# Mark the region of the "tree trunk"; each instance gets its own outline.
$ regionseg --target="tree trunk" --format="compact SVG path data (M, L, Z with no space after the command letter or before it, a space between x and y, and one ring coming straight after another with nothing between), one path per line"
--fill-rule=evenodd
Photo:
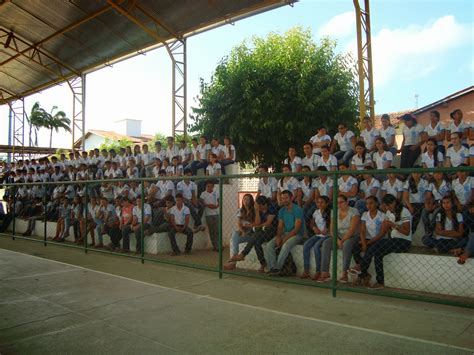
M50 142L49 147L52 148L52 140L53 130L51 127L50 134Z

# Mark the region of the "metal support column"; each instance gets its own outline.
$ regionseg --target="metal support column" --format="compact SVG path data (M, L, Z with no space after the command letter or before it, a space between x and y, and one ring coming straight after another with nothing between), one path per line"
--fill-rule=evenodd
M187 80L186 57L186 39L179 39L167 45L166 46L172 62L172 134L175 139L177 134L182 134L186 139L187 131Z
M356 13L357 41L358 51L358 65L359 87L359 107L360 123L367 115L374 122L375 113L374 104L375 106L374 95L372 61L371 33L369 0L353 0Z
M86 85L86 75L82 73L82 75L74 78L68 81L68 84L72 92L73 96L73 106L72 129L72 140L71 149L75 150L74 149L74 144L77 139L81 139L82 141L80 146L81 150L85 150L85 123Z
M10 120L9 127L11 127L12 141L13 152L12 155L12 160L15 161L19 160L19 156L22 156L24 149L24 133L25 127L24 127L26 115L25 111L25 107L24 98L9 103L10 113Z

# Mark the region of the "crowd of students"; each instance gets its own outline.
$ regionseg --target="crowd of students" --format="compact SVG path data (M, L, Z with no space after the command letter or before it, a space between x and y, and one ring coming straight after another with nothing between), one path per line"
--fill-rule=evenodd
M271 176L260 178L256 200L251 194L245 195L237 219L237 227L231 238L231 259L225 267L233 268L254 248L261 265L260 271L281 274L293 247L303 243L304 279L311 276L318 282L328 282L333 229L331 209L334 188L332 178L317 172L350 169L361 173L342 175L337 180L337 203L338 207L337 244L344 254L341 282L348 282L348 272L358 273L356 284L369 286L368 267L374 259L378 282L370 287L380 288L384 286L383 256L393 252L404 252L410 248L413 234L421 220L424 227L423 244L440 252L454 252L461 264L474 254L474 240L469 233L472 228L474 182L467 172L444 174L436 171L424 174L414 173L404 176L394 173L379 175L366 174L367 169L395 169L394 156L400 152L400 168L418 167L414 164L421 155L421 168L474 166L474 147L466 146L471 128L462 119L462 111L456 110L451 114L452 122L447 128L440 125L438 111L433 111L428 125L424 128L410 115L403 115L403 141L399 150L396 146L395 130L386 114L381 117L381 129L374 128L370 119L365 120L363 129L358 137L344 124L339 124L337 133L332 139L323 126L303 146L304 157L298 156L296 147L290 147L282 165L283 173L316 172L300 178L287 176L278 180ZM70 184L23 186L7 190L5 197L10 213L28 220L29 225L25 235L31 235L37 219L58 221L54 241L64 241L73 226L75 243L82 243L90 232L93 246L128 252L130 248L130 234L134 233L138 253L145 233L168 232L174 256L182 252L176 242L176 233L184 233L187 237L185 252L191 252L194 233L203 230L201 219L205 212L208 232L214 250L218 250L218 210L220 199L211 179L196 183L191 180L166 180L170 176L194 176L200 168L210 177L225 174L225 166L237 160L235 148L227 136L222 146L216 138L208 145L206 137L192 140L191 150L183 140L177 147L171 136L166 151L158 141L153 152L145 145L110 151L73 152L67 156L27 160L2 168L5 182L75 182ZM99 182L104 179L136 179L140 177L160 177L156 182ZM310 258L314 254L317 269L310 270ZM270 167L263 165L258 168L260 174L267 174ZM110 235L111 243L104 247L103 234ZM84 180L99 180L96 184L84 185ZM142 208L141 194L143 189L146 197ZM246 243L245 248L239 252L240 243Z
M184 233L188 237L184 252L191 253L194 233L205 230L201 221L205 214L208 233L214 250L218 248L218 218L219 197L211 178L225 173L225 167L236 160L236 151L229 138L225 136L223 145L214 137L209 145L205 136L193 138L191 150L183 140L178 147L171 136L167 138L167 149L162 149L162 143L157 141L153 152L148 150L148 145L122 148L119 152L95 149L89 152L71 152L67 160L65 154L56 157L19 161L8 166L2 163L1 174L5 183L36 183L36 185L25 185L7 188L4 196L9 214L28 220L28 227L23 236L32 235L37 220L58 221L54 241L63 242L73 226L75 243L81 244L90 232L93 247L99 248L106 247L112 250L130 252L130 234L134 233L136 240L136 252L141 252L143 234L147 235L157 232L168 232L174 256L182 253L176 241L176 233ZM167 177L194 176L202 168L210 179L195 182L190 179L167 179ZM155 182L145 181L142 187L139 177L162 178ZM112 243L104 245L103 234L109 235ZM69 182L65 184L40 184L44 182ZM97 181L86 186L85 180ZM113 179L123 179L117 182L103 181ZM142 207L142 190L144 195L144 202Z
M338 124L338 133L331 139L324 126L303 146L304 158L297 155L296 147L289 147L288 157L284 158L281 173L317 172L302 178L288 176L278 180L271 176L260 178L256 200L250 195L245 196L237 220L237 227L231 238L231 258L225 267L232 270L254 247L261 265L260 270L277 275L287 274L282 265L295 245L303 243L304 272L302 277L324 282L330 280L329 269L333 240L331 208L334 188L332 177L316 174L321 171L346 170L360 171L360 174L340 176L337 181L337 203L338 209L337 244L343 255L343 268L340 282L348 282L348 272L358 274L355 284L379 288L384 287L383 257L390 253L407 251L411 246L412 238L421 220L424 227L423 245L440 253L453 252L462 265L474 252L474 221L474 180L465 172L446 174L436 171L424 174L412 173L407 176L391 173L382 175L368 174L365 170L384 169L395 169L394 156L400 152L400 167L407 168L465 167L474 165L474 146L467 147L470 128L462 119L462 111L456 110L451 114L452 122L447 128L440 125L438 111L431 112L431 122L425 127L417 123L416 118L408 114L403 116L403 142L399 150L396 146L395 132L387 115L381 117L381 130L374 128L370 119L365 120L365 127L358 137L343 124ZM368 269L374 259L377 283L371 285ZM315 256L316 270L309 270L311 254ZM268 173L268 166L259 166L260 174ZM239 243L248 243L240 253ZM421 154L421 166L415 164Z

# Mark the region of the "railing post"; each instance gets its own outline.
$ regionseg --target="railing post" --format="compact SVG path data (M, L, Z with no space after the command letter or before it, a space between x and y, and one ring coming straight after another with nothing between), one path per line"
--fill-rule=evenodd
M49 185L47 185L43 187L43 196L44 214L44 221L43 219L44 225L44 237L43 235L44 241L44 245L46 248L47 244L47 189Z
M16 189L14 184L12 188L13 195L13 199L12 214L13 219L12 222L13 223L12 228L12 239L15 240L16 221Z
M144 182L142 179L141 184L141 223L140 227L141 241L140 239L141 247L141 261L143 265L144 263L144 241L145 237L144 232Z
M333 179L333 196L332 198L333 212L331 220L332 230L332 249L333 253L332 270L332 296L336 298L337 280L337 263L338 241L338 227L337 223L338 219L338 208L337 204L338 196L338 176L335 172L332 177Z
M86 181L84 190L85 192L85 200L84 219L84 233L85 235L83 236L84 240L84 249L86 255L88 251L88 204L89 199L88 198L88 192L89 194L88 188L88 184Z
M223 215L223 189L222 178L223 177L219 176L219 203L218 236L218 247L219 251L218 264L218 268L219 278L222 279L223 275L222 269L223 255L222 245L223 240L222 236L223 230L222 231Z

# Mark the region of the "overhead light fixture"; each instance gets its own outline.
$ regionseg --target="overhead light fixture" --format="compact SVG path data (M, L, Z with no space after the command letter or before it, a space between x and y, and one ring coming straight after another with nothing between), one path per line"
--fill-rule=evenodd
M9 48L10 45L13 38L13 32L10 32L4 45L5 48Z

